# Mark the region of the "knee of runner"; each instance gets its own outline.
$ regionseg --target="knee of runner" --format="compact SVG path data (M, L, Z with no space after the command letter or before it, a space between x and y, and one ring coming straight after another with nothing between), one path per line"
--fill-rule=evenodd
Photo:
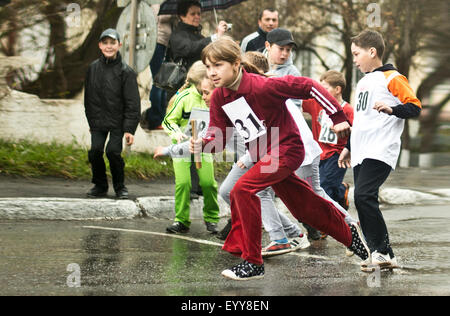
M221 186L218 193L221 198L226 201L229 201L230 197L230 191L227 189L225 189Z
M356 205L367 203L368 200L374 197L370 193L359 189L355 188L354 195L354 201Z
M200 181L199 186L204 190L212 190L216 189L217 191L217 184L216 186L215 181Z
M177 179L176 184L176 188L181 189L179 188L188 189L190 190L192 185L190 179L181 179L183 180Z
M244 193L244 194L248 192L248 193L250 192L249 189L246 188L245 184L241 181L239 180L234 186L230 193L230 198L239 194L240 195Z

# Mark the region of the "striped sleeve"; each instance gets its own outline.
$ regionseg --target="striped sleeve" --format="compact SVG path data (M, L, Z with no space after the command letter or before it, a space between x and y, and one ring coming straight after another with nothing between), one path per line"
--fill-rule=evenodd
M164 129L173 140L176 134L182 132L178 124L181 118L184 105L184 101L189 94L189 90L184 90L181 94L177 96L171 109L166 115L163 120L162 125Z
M350 123L340 104L337 101L322 85L313 80L313 84L311 88L310 94L326 112L335 125L347 121L350 125Z
M343 111L341 106L333 96L321 85L316 81L310 78L293 76L288 75L288 76L273 78L269 78L264 88L267 91L271 94L275 95L279 98L286 99L292 98L293 99L300 99L304 100L313 99L324 109L334 124L338 124L347 121L347 118Z

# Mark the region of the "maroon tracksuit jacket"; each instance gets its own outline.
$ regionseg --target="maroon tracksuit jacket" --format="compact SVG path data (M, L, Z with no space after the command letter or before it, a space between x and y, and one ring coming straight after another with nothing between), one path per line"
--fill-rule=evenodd
M308 184L297 177L294 172L301 164L304 158L304 148L298 128L285 104L287 99L309 99L313 98L321 104L335 124L348 120L338 102L317 82L309 78L289 76L274 78L269 78L244 72L238 92L225 88L216 88L211 99L209 128L204 140L209 151L218 152L222 151L227 139L226 127L233 127L232 122L221 107L243 96L259 120L264 122L267 133L267 150L262 151L255 146L250 146L249 150L256 164L237 182L230 195L232 218L232 229L224 245L223 249L239 256L252 263L261 264L261 217L260 200L255 194L269 186L271 186L293 215L297 219L314 227L328 234L348 247L351 242L351 232L342 215L331 203L315 194ZM272 140L272 128L277 128L279 135ZM271 172L267 172L267 166L278 166ZM218 128L222 133L220 140L217 136Z

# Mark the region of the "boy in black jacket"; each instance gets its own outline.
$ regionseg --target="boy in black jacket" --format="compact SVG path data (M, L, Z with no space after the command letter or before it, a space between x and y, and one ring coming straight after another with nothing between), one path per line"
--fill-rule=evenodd
M91 134L91 149L88 153L89 161L91 163L93 176L91 181L96 185L86 194L90 197L103 197L107 195L108 187L105 163L103 157L106 140L109 133L109 141L106 147L106 155L109 161L116 198L123 199L128 199L128 191L124 184L124 161L121 156L123 146L122 141L125 134L127 145L132 145L134 141L134 134L140 119L140 98L135 71L123 62L119 50L121 46L119 33L112 29L107 29L101 35L99 41L99 48L103 55L91 64L88 69L85 82L85 111Z

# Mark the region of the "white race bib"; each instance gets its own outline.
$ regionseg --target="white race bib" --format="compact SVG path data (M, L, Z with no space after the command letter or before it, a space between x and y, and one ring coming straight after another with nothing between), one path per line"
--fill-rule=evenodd
M338 142L338 138L335 132L331 129L334 125L332 121L325 112L326 111L322 111L322 114L320 119L321 129L319 139L318 139L320 143L337 144Z
M206 128L207 129L209 125L210 114L209 110L205 109L196 108L192 108L191 113L189 120L189 122L193 120L196 120L197 124L197 131L198 135L202 135L202 134ZM192 128L190 123L186 126L185 133L187 135L192 135Z
M227 104L222 107L225 112L235 127L238 132L242 137L246 144L258 138L263 135L267 132L263 122L259 120L247 102L244 97L242 97L232 102Z

